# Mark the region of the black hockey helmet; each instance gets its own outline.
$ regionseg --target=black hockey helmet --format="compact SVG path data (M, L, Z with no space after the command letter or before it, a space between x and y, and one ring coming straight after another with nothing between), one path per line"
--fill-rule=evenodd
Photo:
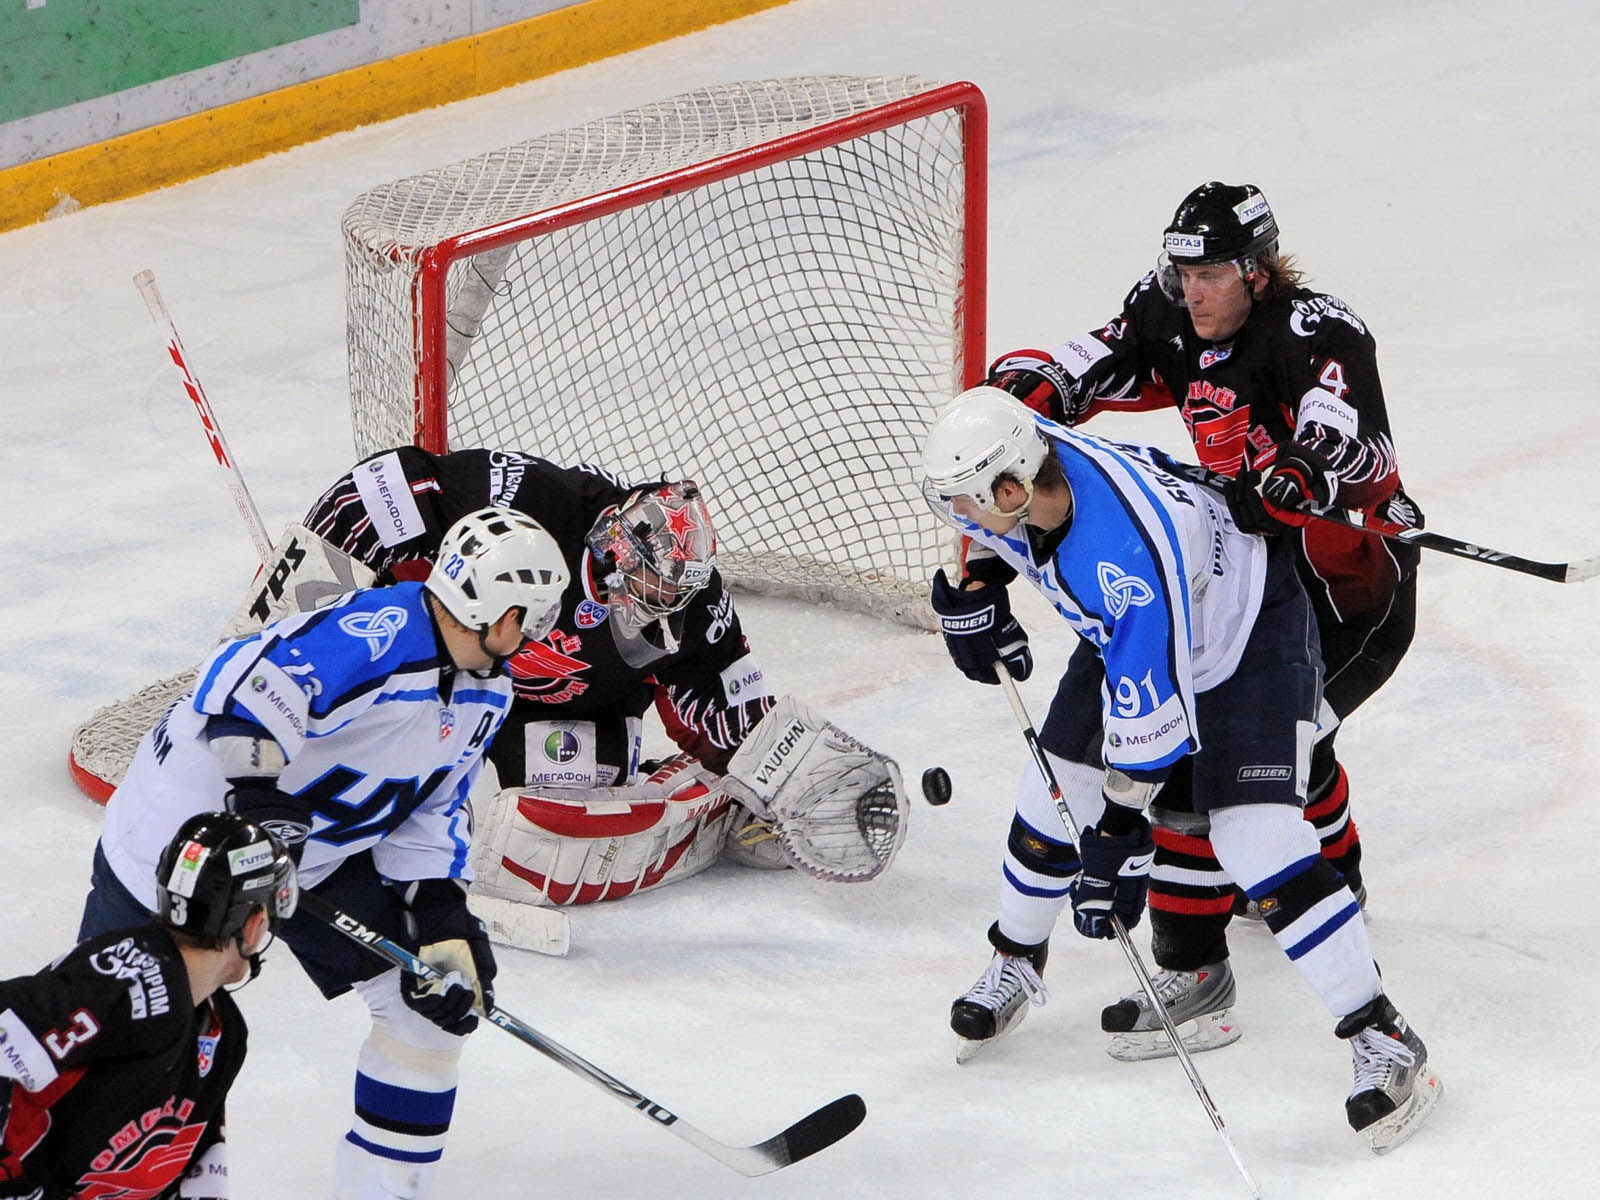
M168 926L199 938L227 940L237 936L254 910L265 905L272 929L293 913L298 899L297 872L286 846L267 830L234 812L200 813L186 820L161 855L157 870L158 917Z
M1203 265L1231 262L1237 265L1243 278L1251 277L1261 264L1276 259L1279 235L1276 220L1263 193L1252 184L1232 185L1211 181L1198 186L1181 202L1164 234L1162 255L1158 261L1157 277L1169 298L1180 304L1182 291L1174 268L1179 265Z

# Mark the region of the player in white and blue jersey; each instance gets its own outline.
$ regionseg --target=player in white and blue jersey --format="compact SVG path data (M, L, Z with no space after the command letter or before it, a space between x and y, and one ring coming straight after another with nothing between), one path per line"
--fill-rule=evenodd
M437 569L427 581L352 592L325 607L288 617L220 647L201 665L193 693L180 698L142 740L133 764L109 801L79 938L144 921L156 906L156 860L175 830L194 813L227 807L281 836L298 860L300 885L417 952L448 976L446 983L422 985L307 914L286 921L280 932L314 982L330 998L354 987L369 1004L374 1026L358 1057L353 1125L339 1146L339 1197L422 1196L429 1186L448 1131L464 1037L475 1027L474 1003L492 1004L493 955L481 925L466 908L471 827L468 794L511 703L512 683L505 662L529 640L548 635L569 577L560 548L536 522L509 509L487 508L463 517L445 534Z
M1083 836L1075 848L1041 777L1031 769L1021 788L1005 857L999 918L988 933L995 952L985 975L952 1006L951 1026L964 1039L963 1056L1012 1028L1045 995L1041 976L1053 925L1069 902L1078 931L1092 938L1113 937L1112 914L1131 927L1143 912L1154 845L1145 812L1174 771L1188 770L1195 810L1208 815L1217 859L1258 904L1280 946L1332 1013L1355 1058L1355 1085L1346 1103L1348 1121L1382 1151L1409 1135L1441 1091L1423 1045L1384 995L1358 904L1301 815L1321 693L1321 662L1314 618L1287 543L1240 532L1222 494L1179 475L1158 451L1094 438L1038 417L1006 392L984 386L962 394L940 415L926 441L924 492L935 512L971 539L960 581L936 574L932 597L951 656L968 677L995 684L999 668L1024 679L1033 665L1025 634L1010 613L1005 583L1023 574L1082 638L1039 735ZM1129 1000L1128 1029L1107 1029L1114 1037L1134 1034L1139 1003ZM1234 1036L1223 1021L1205 1031L1223 1044Z

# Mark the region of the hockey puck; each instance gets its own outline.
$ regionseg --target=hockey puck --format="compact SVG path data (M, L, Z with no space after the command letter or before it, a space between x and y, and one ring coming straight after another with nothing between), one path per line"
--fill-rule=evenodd
M921 780L922 792L929 805L942 807L950 801L952 794L952 786L949 774L944 768L936 766L927 769L923 772Z

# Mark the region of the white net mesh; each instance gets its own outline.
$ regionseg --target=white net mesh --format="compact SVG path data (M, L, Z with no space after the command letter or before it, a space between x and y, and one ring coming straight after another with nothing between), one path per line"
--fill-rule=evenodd
M404 443L522 449L568 463L593 460L625 478L698 478L718 526L720 567L736 585L835 602L931 628L926 579L950 551L916 491L919 444L936 406L966 384L962 329L968 271L980 277L984 264L966 262L965 112L954 104L857 135L808 132L939 90L917 77L821 77L716 86L515 145L366 192L344 214L352 422L361 454ZM81 788L102 800L123 777L142 736L193 679L190 671L95 712L74 734L70 760ZM417 286L426 257L454 238L567 207L585 212L574 224L451 261L445 279L447 317L435 345L422 338ZM419 418L423 382L433 366L449 379L444 429ZM714 161L739 154L736 172Z
M964 384L961 332L965 262L964 110L952 107L830 144L772 144L936 89L916 77L822 77L715 86L513 146L366 192L344 215L352 409L356 446L363 455L399 443L516 448L564 462L595 461L625 478L698 478L718 520L720 566L736 585L825 599L927 626L926 579L946 551L916 492L916 461L931 412ZM585 208L584 220L453 261L446 276L447 330L429 345L414 300L423 255L447 239L566 207ZM445 429L418 419L419 381L435 368L449 376ZM738 152L740 169L720 180L706 163ZM643 201L618 208L620 187ZM673 174L671 190L640 183Z

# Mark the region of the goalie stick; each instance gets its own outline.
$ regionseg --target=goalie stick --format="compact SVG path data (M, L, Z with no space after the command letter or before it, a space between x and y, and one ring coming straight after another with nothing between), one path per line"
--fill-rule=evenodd
M712 1137L648 1097L495 1005L485 1011L479 1009L486 1020L648 1118L725 1166L747 1177L758 1177L779 1170L831 1146L858 1127L867 1113L861 1096L852 1093L833 1100L770 1138L751 1146L733 1146ZM300 894L299 907L398 967L426 979L442 979L442 974L422 959L309 890Z
M1600 575L1600 555L1571 562L1552 563L1532 560L1431 531L1379 520L1375 517L1353 518L1342 509L1304 504L1296 510L1318 521L1373 533L1392 540L1480 562L1556 582L1581 582ZM1181 462L1163 455L1161 465L1193 482L1221 491L1233 478L1204 467Z
M184 387L203 426L215 460L228 476L228 486L240 514L245 522L263 564L272 562L273 547L257 508L234 459L205 391L191 368L173 319L161 296L152 270L146 269L136 275L133 280L158 328L165 336L168 354L178 369Z
M1261 1193L1231 1137L1220 1114L1182 1041L1175 1024L1121 918L1113 913L1110 920L1119 944L1161 1023L1189 1079L1190 1083L1254 1200L1260 1200ZM1081 832L1066 802L1011 675L1003 668L995 672L1008 699L1032 758L1049 790L1061 818L1074 843L1081 844Z

